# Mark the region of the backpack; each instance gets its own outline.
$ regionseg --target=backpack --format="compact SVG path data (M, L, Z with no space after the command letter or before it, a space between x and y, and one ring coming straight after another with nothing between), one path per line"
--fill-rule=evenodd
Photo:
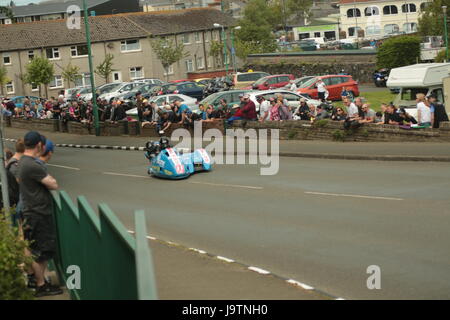
M8 190L9 196L10 206L17 205L17 204L19 200L19 191L20 193L19 184L15 177L10 170L13 164L14 165L18 166L18 161L14 159L12 159L8 165L6 167L6 171L8 182Z

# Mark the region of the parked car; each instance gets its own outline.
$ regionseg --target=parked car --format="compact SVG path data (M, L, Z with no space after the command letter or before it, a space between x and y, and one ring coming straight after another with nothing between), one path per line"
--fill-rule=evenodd
M315 100L301 94L295 93L291 91L280 89L275 90L259 91L253 91L250 95L250 99L254 102L256 106L256 110L259 111L259 105L260 105L257 101L257 97L263 96L267 101L271 98L276 98L277 94L282 94L284 99L286 99L290 108L297 109L300 104L300 99L304 98L307 102L317 106L321 104L320 100Z
M304 83L313 78L315 77L313 76L303 76L305 77L298 78L292 81L282 88L285 89L290 89L292 82L294 82L298 88Z
M188 79L180 79L178 80L172 80L168 82L172 83L176 83L185 82L189 82L192 80Z
M106 93L100 94L100 99L104 99L108 101L117 97L120 95L128 92L139 85L138 83L134 83L130 82L132 83L124 83L118 86L114 87Z
M174 83L168 86L167 91L168 94L172 93L177 94L182 94L201 100L203 96L203 87L201 87L194 82L181 82L179 83Z
M78 92L82 89L88 87L86 86L80 86L76 87L67 89L64 90L64 97L69 100L73 98L74 94Z
M134 100L137 92L141 92L143 97L147 98L151 95L152 89L158 85L154 84L147 83L145 84L141 84L141 85L134 88L130 91L117 96L118 99L122 100L126 103L128 103Z
M185 104L194 112L198 112L199 108L196 99L182 94L167 94L169 95L164 95L153 97L148 101L151 102L155 102L157 106L161 108L166 105L172 103L176 100L182 101L180 102L184 104ZM126 112L128 116L137 116L137 108L133 108Z
M40 101L42 100L38 97L34 96L16 96L8 99L13 102L17 108L22 108L24 103L26 99L28 99L32 102L36 101Z
M309 96L314 99L318 99L318 93L316 85L319 79L323 80L327 89L329 93L328 100L336 101L341 99L341 94L344 87L355 97L359 96L359 89L357 81L353 80L352 76L346 75L328 75L322 76L315 77L306 82L300 87L298 88L297 92L301 94L305 94Z
M202 78L200 79L195 79L194 81L200 86L204 87L213 79L209 78Z
M279 75L272 75L264 77L258 80L249 87L243 88L245 89L252 90L268 90L277 88L281 88L285 86L290 83L290 81L295 79L294 75L290 74L281 74Z
M255 71L257 72L236 73L231 75L235 90L236 89L241 89L250 86L256 81L262 78L271 75L265 72L259 72Z
M228 107L232 107L235 104L240 104L240 102L239 95L242 94L254 92L251 90L231 90L229 91L223 91L212 94L207 97L201 101L200 100L199 104L203 104L205 106L212 105L215 107L217 107L222 99L226 99Z
M377 70L373 73L373 80L376 87L386 87L386 84L389 77L390 70L385 68Z
M147 78L143 79L140 79L132 81L136 83L147 84L152 84L159 85L164 83L164 82L158 79L152 78Z
M85 87L87 88L82 88L77 94L78 99L80 99L86 101L92 100L93 95L92 93L92 89L89 87Z

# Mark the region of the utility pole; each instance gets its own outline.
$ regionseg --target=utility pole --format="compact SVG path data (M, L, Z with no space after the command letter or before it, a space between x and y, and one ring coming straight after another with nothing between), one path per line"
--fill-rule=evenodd
M4 213L5 215L10 214L9 192L8 191L8 182L6 170L5 165L5 155L4 151L3 132L3 109L4 107L0 105L0 159L1 163L0 168L0 173L3 205Z
M92 58L92 53L90 33L90 28L89 24L88 17L87 5L86 0L83 0L84 19L85 25L86 35L88 50L88 55L90 75L93 104L94 121L96 136L100 135L99 121L98 116L97 96L96 93L94 79L94 74Z
M448 35L447 18L447 6L442 6L444 19L444 33L445 37L446 51L446 60L448 63L449 59L449 52L448 39Z

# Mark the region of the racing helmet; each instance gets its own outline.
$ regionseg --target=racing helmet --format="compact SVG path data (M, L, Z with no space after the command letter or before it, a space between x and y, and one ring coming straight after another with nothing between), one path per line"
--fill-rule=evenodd
M159 142L161 147L161 150L168 148L170 148L171 147L170 142L170 140L166 137L162 137Z

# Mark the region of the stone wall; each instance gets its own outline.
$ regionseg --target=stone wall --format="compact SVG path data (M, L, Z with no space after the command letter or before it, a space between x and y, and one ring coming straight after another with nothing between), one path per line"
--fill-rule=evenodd
M280 140L329 140L342 141L407 142L450 141L450 122L441 123L441 129L403 129L393 125L384 125L366 124L356 130L344 130L343 123L327 120L323 120L312 123L308 121L298 121L292 120L290 121L260 123L255 121L235 121L230 129L279 129ZM123 135L159 138L156 126L150 125L141 128L140 123L123 121L118 123L100 122L100 136L121 136ZM4 121L6 125L15 128L48 132L63 132L62 122L55 120L27 120L14 119ZM67 133L81 135L95 135L95 128L78 122L68 122L67 127ZM221 133L225 132L224 121L202 122L202 132L211 129L218 129ZM179 124L173 124L163 135L170 137L175 130L181 128L187 128L193 137L194 129L185 127Z

